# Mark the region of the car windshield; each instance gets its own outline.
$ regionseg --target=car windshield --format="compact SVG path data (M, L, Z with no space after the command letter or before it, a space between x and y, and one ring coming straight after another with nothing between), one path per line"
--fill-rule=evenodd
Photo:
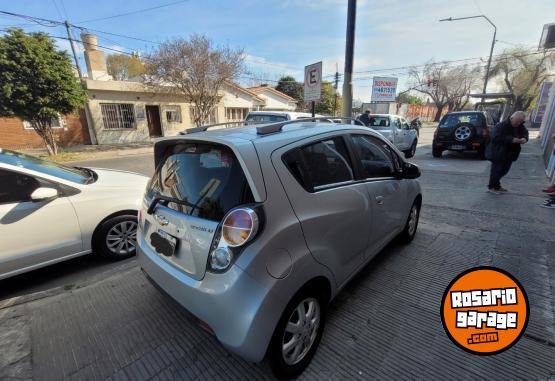
M449 114L445 115L441 121L439 126L442 128L447 128L452 127L460 123L470 123L477 127L480 123L479 113L468 113L466 114Z
M56 177L79 184L87 184L94 181L95 175L93 171L85 168L79 168L62 165L51 161L45 160L32 156L8 150L0 149L0 163L7 164L34 171L44 174Z
M370 116L369 120L370 120L368 126L374 129L390 129L390 118L386 116Z
M249 114L246 119L246 122L250 124L268 123L285 121L287 120L286 116L282 115L268 114Z
M165 196L177 199L183 203L172 202L168 203L168 207L187 214L219 222L229 210L238 205L253 201L252 193L240 164L231 149L220 145L192 143L174 145L169 149L157 169L147 191L147 197Z

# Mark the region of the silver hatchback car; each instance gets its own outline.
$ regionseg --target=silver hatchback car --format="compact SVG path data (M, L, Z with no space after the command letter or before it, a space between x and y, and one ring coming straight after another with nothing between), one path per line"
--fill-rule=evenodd
M309 363L317 348L325 325L327 305L345 284L395 237L410 243L416 232L422 199L418 167L405 161L400 152L381 135L366 128L347 124L332 124L316 121L288 121L266 125L210 130L201 128L177 137L160 140L154 146L156 171L147 188L139 218L138 247L140 264L147 277L195 316L200 325L210 330L225 347L250 361L259 362L267 356L273 371L280 378L289 378L301 373Z

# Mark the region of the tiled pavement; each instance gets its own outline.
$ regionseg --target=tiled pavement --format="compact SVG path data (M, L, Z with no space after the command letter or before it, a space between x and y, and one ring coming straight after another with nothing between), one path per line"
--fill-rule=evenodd
M496 380L519 379L555 379L555 322L554 318L555 256L555 213L535 206L542 200L536 195L543 182L537 156L532 154L520 160L506 183L514 192L497 198L482 191L486 173L479 176L429 172L424 174L422 181L425 192L425 202L417 239L409 246L390 245L363 270L331 304L328 322L320 347L310 366L299 379L306 380L351 379L481 379ZM188 380L273 379L266 364L250 364L227 352L215 338L201 329L172 301L162 295L146 281L138 268L132 268L94 284L16 307L19 316L27 321L30 338L33 377L37 380L101 380L183 379ZM439 312L442 294L449 282L459 273L471 267L485 264L500 267L514 274L524 286L531 304L531 315L526 333L517 344L506 352L493 356L475 356L458 349L449 341L442 328Z

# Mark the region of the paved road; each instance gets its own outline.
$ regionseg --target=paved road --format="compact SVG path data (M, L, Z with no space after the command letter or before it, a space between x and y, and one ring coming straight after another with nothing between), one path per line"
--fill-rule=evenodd
M537 207L542 199L539 191L545 179L537 147L529 144L503 184L512 191L508 195L497 196L486 193L488 162L477 160L473 154L447 154L441 159L432 159L429 145L431 130L425 129L414 161L423 167L424 202L419 230L415 241L409 246L391 245L382 251L338 296L331 306L328 324L320 347L311 365L300 378L308 380L347 379L552 379L555 374L555 266L553 228L553 211ZM105 280L77 282L76 288L52 297L0 310L0 332L18 332L22 348L28 348L32 356L22 354L18 364L37 380L88 379L272 379L266 365L249 364L224 350L214 337L199 329L174 302L164 297L147 282L131 260L112 271ZM497 266L510 272L520 280L528 294L531 306L531 317L526 333L514 347L500 355L486 357L469 355L453 345L443 332L438 311L443 291L455 275L471 267L485 264Z

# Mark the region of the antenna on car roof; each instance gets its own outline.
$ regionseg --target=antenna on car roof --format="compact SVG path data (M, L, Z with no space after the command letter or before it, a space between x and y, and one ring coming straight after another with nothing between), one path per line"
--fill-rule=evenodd
M355 118L347 117L343 117L326 116L322 117L312 117L300 118L295 120L291 120L269 124L264 125L256 127L257 133L259 135L265 135L274 133L282 131L283 126L291 124L304 122L308 121L311 122L315 122L319 121L331 123L339 123L335 121L348 120L353 121L355 125L357 124L363 126L365 125L359 120Z
M183 131L179 132L179 135L185 135L193 133L201 132L205 132L206 131L210 128L222 126L226 126L228 125L236 127L239 126L243 126L245 125L245 121L238 121L234 122L229 122L219 123L215 124L205 125L198 127L190 128Z

